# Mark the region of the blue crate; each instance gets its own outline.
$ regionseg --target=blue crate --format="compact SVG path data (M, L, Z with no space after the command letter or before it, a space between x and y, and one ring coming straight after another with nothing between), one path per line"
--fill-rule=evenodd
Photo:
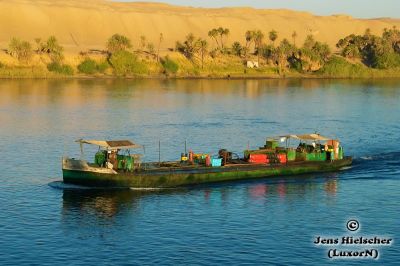
M211 162L212 167L218 167L222 166L222 158L213 158L212 157Z

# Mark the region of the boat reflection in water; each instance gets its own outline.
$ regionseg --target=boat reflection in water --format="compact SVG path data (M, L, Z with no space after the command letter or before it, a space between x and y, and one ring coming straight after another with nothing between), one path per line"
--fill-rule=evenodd
M335 197L338 189L338 173L328 173L330 174L325 174L323 178L313 179L306 178L280 179L276 178L275 182L270 182L258 183L247 188L247 193L250 199L257 200L265 200L277 198L277 199L290 201L299 200L313 194L320 194L320 197L333 198Z
M162 194L179 193L179 190L141 190L120 189L108 190L84 189L65 189L63 192L63 217L66 218L71 215L77 215L80 217L91 216L106 220L112 220L114 217L123 216L127 213L139 211L141 200L145 198L148 195L157 196L155 195Z
M330 173L318 178L314 176L307 177L283 178L285 179L277 178L236 183L224 183L206 186L199 186L191 188L159 190L69 190L67 189L63 191L63 219L74 220L81 226L86 223L89 225L94 222L106 225L111 225L121 217L140 215L148 207L153 209L155 204L162 208L169 207L164 205L166 201L174 198L183 206L174 206L170 208L186 208L185 201L201 205L211 203L223 206L230 205L230 199L242 198L241 200L250 204L253 202L258 203L266 203L278 200L285 204L289 204L305 200L313 200L318 201L326 198L328 202L335 198L338 188L339 179L337 173Z

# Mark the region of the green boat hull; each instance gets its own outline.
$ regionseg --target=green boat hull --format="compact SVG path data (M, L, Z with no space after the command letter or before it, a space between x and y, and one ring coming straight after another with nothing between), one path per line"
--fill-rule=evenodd
M63 181L66 183L95 187L126 188L168 188L218 182L262 178L276 176L288 176L312 173L336 171L343 167L351 165L352 161L352 157L345 157L344 159L332 161L314 162L295 162L286 164L272 165L248 165L216 167L186 168L174 168L150 170L144 170L133 172L104 173L74 169L63 169Z

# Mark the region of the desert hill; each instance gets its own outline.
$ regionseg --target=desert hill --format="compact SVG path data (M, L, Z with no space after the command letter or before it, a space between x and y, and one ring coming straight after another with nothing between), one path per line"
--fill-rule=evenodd
M207 32L212 28L222 26L230 29L228 43L238 40L244 44L244 33L248 30L259 29L266 33L273 29L277 30L279 35L278 41L287 38L291 40L292 31L296 31L298 36L295 42L302 43L306 35L313 34L316 39L326 42L333 47L340 38L352 33L363 33L366 28L370 28L373 34L380 34L384 28L390 28L395 25L400 29L400 20L387 18L365 19L359 19L344 15L318 16L309 13L286 10L264 10L245 7L241 8L227 8L211 9L175 6L158 3L122 3L99 0L0 0L0 49L5 49L13 36L33 42L35 38L46 38L51 35L55 35L68 52L76 52L89 49L103 49L106 41L112 34L119 33L128 36L136 48L139 44L140 36L145 35L148 40L156 43L161 32L165 38L162 44L163 49L174 47L176 41L181 40L190 32L207 39ZM208 41L213 45L212 40Z

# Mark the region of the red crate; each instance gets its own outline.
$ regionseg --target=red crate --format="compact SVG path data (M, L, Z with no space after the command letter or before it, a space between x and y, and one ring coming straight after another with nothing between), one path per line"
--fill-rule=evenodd
M287 163L287 155L285 154L278 154L277 157L279 162L283 164L283 163Z
M249 161L251 163L265 164L269 162L269 159L268 159L266 154L250 154Z

